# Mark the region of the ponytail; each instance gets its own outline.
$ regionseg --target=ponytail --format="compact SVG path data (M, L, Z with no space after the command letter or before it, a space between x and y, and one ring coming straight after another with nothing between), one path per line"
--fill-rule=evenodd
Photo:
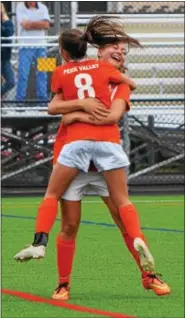
M86 41L96 47L100 47L105 45L108 44L113 44L118 42L122 42L126 43L130 46L138 47L142 47L140 43L137 39L131 37L127 34L125 33L123 24L117 21L112 20L108 17L104 16L97 16L99 17L92 18L89 22L84 33L83 38Z

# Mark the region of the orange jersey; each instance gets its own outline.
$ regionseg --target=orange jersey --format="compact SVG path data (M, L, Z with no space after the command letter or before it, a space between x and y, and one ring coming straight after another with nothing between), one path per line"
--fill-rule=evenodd
M110 91L112 92L111 95L111 100L120 99L124 100L126 102L127 106L126 111L129 111L130 107L130 91L131 93L129 86L126 84L122 84L114 87L112 84ZM67 128L66 130L67 127L61 124L59 128L57 133L53 151L53 164L55 164L62 148L66 142ZM95 167L94 168L92 164L90 167L90 170L96 170ZM119 137L120 139L120 134Z
M65 126L61 123L57 133L53 149L53 163L54 165L57 161L57 159L65 143L66 137L66 126Z
M125 101L126 103L126 111L127 113L130 109L130 100L131 90L128 84L123 83L119 85L112 85L111 92L111 99L112 101L117 99L121 99Z
M90 97L99 99L107 108L110 108L111 102L109 87L109 83L121 83L122 79L122 74L109 63L101 62L97 60L85 60L81 61L71 61L64 65L56 67L52 77L52 83L51 88L54 93L62 92L64 100L82 99ZM119 132L116 125L111 125L97 126L90 124L76 122L67 126L67 134L65 142L68 143L78 140L93 140L114 142L119 144Z

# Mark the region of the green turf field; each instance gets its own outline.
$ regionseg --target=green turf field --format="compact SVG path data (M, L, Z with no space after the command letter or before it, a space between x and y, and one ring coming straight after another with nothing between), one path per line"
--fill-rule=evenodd
M77 242L77 249L73 272L72 281L71 299L69 303L76 304L90 308L100 309L106 311L116 312L142 318L184 318L184 307L183 303L184 291L184 206L183 196L168 196L152 197L136 196L131 198L136 205L139 212L142 226L156 260L157 271L162 273L164 278L172 288L172 294L166 297L158 297L151 292L147 292L142 288L140 275L132 258L124 245L120 235L113 223L106 208L97 197L86 197L83 204L82 222ZM2 288L30 293L39 296L50 299L57 282L57 276L55 254L55 239L60 227L59 221L56 222L51 234L45 259L41 261L31 261L27 263L16 263L12 257L26 244L32 242L34 227L34 219L40 198L29 198L7 198L2 200ZM22 317L56 318L81 317L102 317L104 316L87 313L83 313L42 303L30 302L26 300L2 294L2 318L9 317L15 318Z

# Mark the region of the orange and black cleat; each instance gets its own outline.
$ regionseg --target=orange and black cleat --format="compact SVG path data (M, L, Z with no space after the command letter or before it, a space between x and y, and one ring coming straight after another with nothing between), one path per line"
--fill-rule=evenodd
M69 283L63 283L59 284L57 288L55 290L53 296L52 294L52 299L66 301L68 301L70 297L70 288Z
M161 275L154 274L150 274L150 273L145 276L142 277L142 283L144 288L148 290L153 290L156 295L159 296L163 296L167 295L171 293L171 289L170 288L165 282L160 279Z

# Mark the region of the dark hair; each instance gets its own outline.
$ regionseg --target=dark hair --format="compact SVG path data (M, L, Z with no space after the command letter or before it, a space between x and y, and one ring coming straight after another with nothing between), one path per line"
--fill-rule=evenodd
M28 1L23 3L25 4L23 5L25 5L28 10L29 8L28 3L26 2L30 2ZM38 2L36 2L36 6L37 10L39 7L38 6Z
M125 32L123 23L116 21L113 20L106 16L99 16L92 18L89 22L86 28L85 32L82 38L96 47L101 47L107 44L112 44L120 42L128 43L129 46L142 47L142 46L139 41L131 37L127 34Z
M69 29L71 30L67 30L61 33L59 39L59 46L66 51L67 51L72 59L78 59L82 58L86 55L87 47L87 42L86 40L82 38L83 34L83 32L77 29Z

